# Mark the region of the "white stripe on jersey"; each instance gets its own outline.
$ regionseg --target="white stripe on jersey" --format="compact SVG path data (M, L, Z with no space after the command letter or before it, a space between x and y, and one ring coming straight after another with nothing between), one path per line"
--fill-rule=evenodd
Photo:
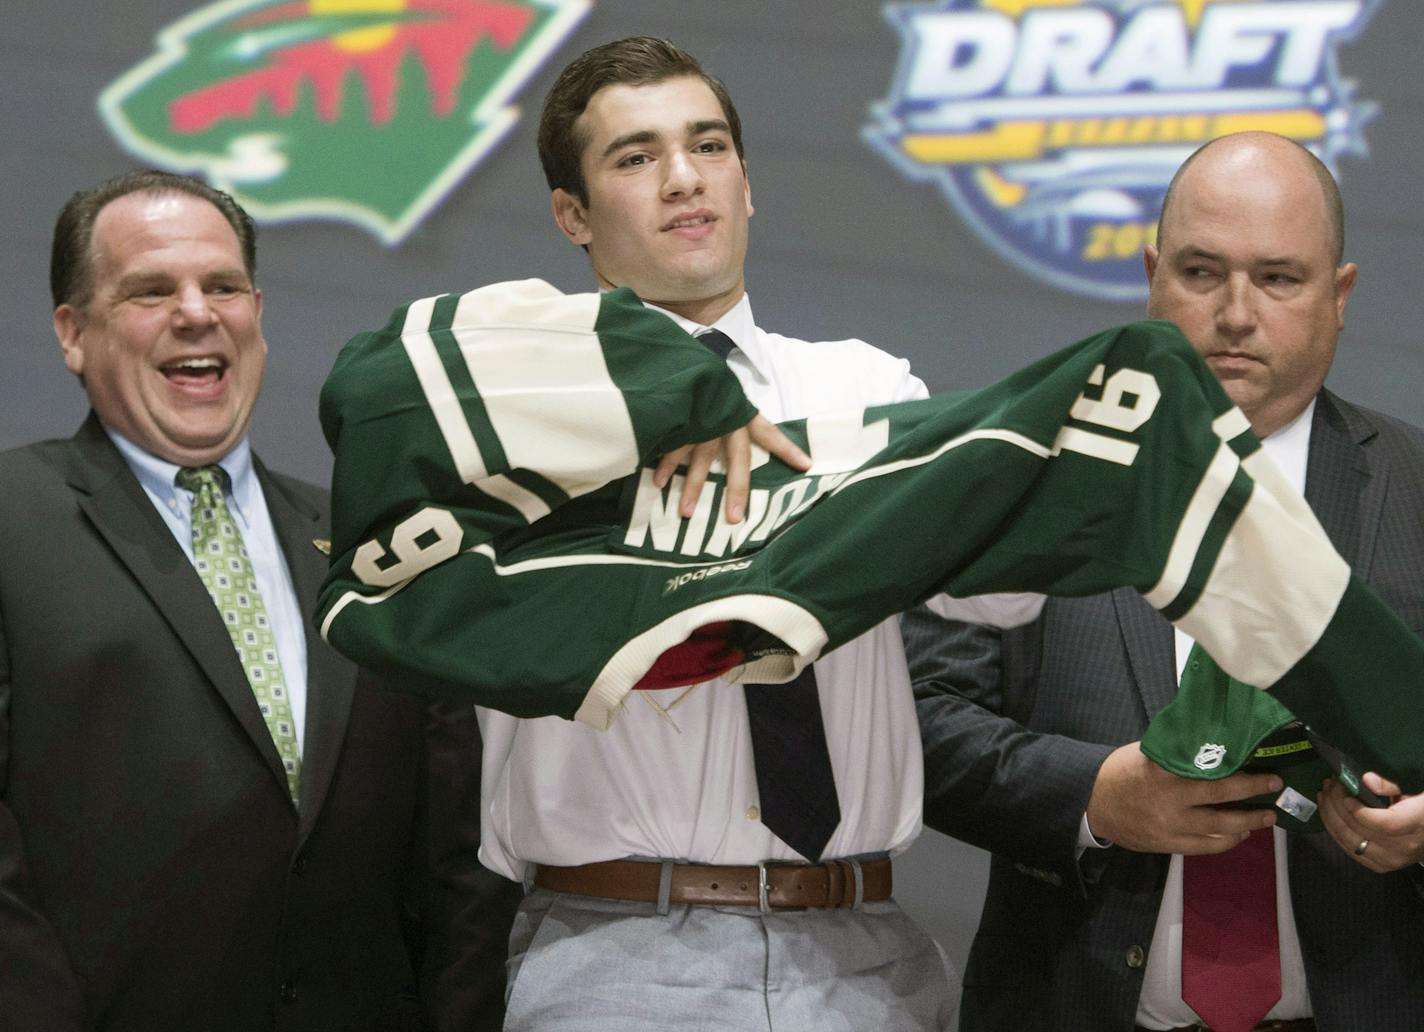
M1143 595L1153 607L1160 610L1168 606L1180 593L1185 585L1211 521L1241 466L1236 454L1226 443L1222 441L1196 488L1176 531L1162 575L1156 584Z
M431 319L438 297L419 299L409 306L401 337L401 341L462 482L474 484L488 477L488 472L470 427L429 332Z
M402 332L402 343L461 480L514 508L531 524L551 512L550 507L538 496L502 475L490 476L467 419L431 337L430 323L438 296L417 301L410 305Z
M479 489L490 496L506 503L517 510L525 520L531 524L547 515L552 511L549 505L540 497L502 474L487 478L475 485Z
M1350 578L1350 567L1329 545L1328 538L1301 495L1294 490L1263 447L1240 463L1255 482L1251 497L1226 538L1200 600L1176 622L1181 629L1196 638L1229 675L1247 684L1268 688L1281 678L1318 642L1337 609ZM1203 607L1212 613L1209 622L1196 615ZM1289 610L1292 619L1282 620L1280 613ZM1292 556L1291 563L1281 562L1280 556Z
M599 294L564 295L540 280L478 289L461 296L451 328L511 469L535 470L571 497L582 496L637 469L639 456L631 418L620 387L611 378L595 327L601 307Z

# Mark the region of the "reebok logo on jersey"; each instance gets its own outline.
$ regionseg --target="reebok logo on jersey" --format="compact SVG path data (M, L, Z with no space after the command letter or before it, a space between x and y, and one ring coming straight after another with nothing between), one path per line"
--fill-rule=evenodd
M705 580L723 573L744 571L752 566L752 559L742 561L715 565L691 571L670 578L665 582L664 595L671 593L691 582Z

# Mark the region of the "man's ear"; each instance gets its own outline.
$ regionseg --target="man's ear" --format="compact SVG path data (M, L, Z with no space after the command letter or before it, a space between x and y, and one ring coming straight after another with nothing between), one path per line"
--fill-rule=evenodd
M1344 309L1356 282L1358 269L1356 263L1347 263L1336 269L1334 282L1337 313L1337 329L1344 329Z
M77 376L82 376L84 352L79 340L83 317L75 307L65 302L55 309L53 315L53 323L54 331L63 355L66 367Z
M1159 253L1158 249L1155 245L1147 244L1143 250L1143 258L1145 274L1149 288L1152 284L1159 258Z
M554 218L561 231L574 243L581 246L587 246L592 240L592 233L589 225L585 206L576 196L561 188L555 188L552 193L552 206Z

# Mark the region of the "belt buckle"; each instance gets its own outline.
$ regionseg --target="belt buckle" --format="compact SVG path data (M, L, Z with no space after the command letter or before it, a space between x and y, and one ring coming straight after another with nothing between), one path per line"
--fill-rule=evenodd
M769 913L771 909L769 902L769 884L766 861L757 862L758 902L758 908L761 914Z

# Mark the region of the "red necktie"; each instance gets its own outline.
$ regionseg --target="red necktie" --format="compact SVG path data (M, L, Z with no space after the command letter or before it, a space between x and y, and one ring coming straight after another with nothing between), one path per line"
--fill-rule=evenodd
M1274 843L1272 828L1255 830L1246 841L1225 853L1184 857L1183 897L1182 998L1214 1032L1247 1032L1261 1021L1282 995L1276 907Z

